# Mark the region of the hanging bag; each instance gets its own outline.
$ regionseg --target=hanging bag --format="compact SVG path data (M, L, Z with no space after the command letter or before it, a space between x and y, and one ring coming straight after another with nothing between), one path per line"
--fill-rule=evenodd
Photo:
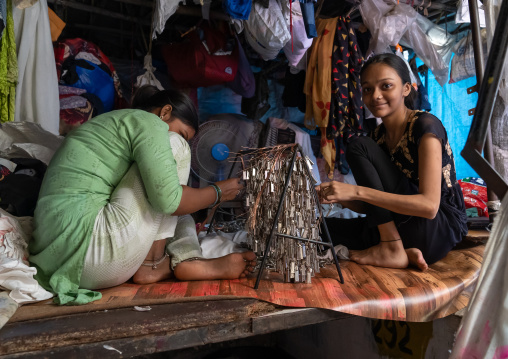
M236 46L236 39L228 34L228 31L222 31L219 29L210 27L206 22L197 29L191 32L187 36L184 42L165 45L162 50L163 57L168 67L168 71L176 86L183 88L191 88L211 86L227 82L233 81L236 75L238 67L238 46Z

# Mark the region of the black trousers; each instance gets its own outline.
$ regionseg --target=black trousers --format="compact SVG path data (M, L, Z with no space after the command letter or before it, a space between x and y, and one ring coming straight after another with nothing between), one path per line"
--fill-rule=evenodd
M378 225L394 221L406 249L411 248L417 248L421 250L426 261L430 264L435 262L444 257L454 247L454 243L448 240L450 233L450 227L444 213L440 209L434 219L430 220L421 217L402 215L364 202L367 216L359 218L350 219L330 218L325 219L334 245L341 244L353 250L360 250L368 248L379 243L379 236ZM369 137L361 137L354 140L348 145L346 157L358 185L386 192L404 195L418 194L418 188L412 183L407 178L391 161L387 154Z

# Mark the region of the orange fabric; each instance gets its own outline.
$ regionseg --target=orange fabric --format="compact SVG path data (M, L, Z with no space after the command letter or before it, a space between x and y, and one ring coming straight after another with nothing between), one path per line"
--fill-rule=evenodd
M321 133L321 151L326 164L326 173L333 175L333 170L335 166L335 159L336 153L334 140L328 140L326 137L326 129L328 124L331 96L331 59L335 32L338 18L333 18L329 19L317 19L316 22L318 37L314 39L313 44L310 50L310 56L306 74L306 79L304 89L306 96L306 103L305 124L307 128L312 129L316 127L320 127Z
M66 25L66 23L57 16L52 9L48 8L48 14L50 22L50 28L52 41L54 42L58 40L58 38Z

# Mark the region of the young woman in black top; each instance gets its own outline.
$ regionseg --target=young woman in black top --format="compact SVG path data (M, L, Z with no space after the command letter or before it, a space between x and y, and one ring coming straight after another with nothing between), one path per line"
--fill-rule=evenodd
M454 160L445 129L439 119L428 113L413 110L413 103L416 92L412 86L407 66L398 56L391 54L381 54L373 57L366 62L361 72L362 99L373 115L382 119L382 123L367 137L356 138L348 145L347 158L357 183L352 185L334 181L321 184L319 190L323 203L339 203L345 207L368 215L364 218L350 219L326 219L335 244L343 244L352 250L350 259L358 263L394 268L403 268L411 264L423 270L446 255L462 238L467 232L465 208L462 193L456 178Z

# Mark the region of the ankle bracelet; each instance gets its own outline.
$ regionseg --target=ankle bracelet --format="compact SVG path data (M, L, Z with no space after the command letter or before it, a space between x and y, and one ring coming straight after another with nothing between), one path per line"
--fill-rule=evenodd
M154 271L160 263L161 264L165 259L165 258L169 257L169 255L166 251L163 256L160 259L156 260L147 260L145 261L140 265L145 266L151 266ZM151 262L149 263L146 262Z
M388 240L386 241L380 240L380 242L392 242L399 241L402 239L398 238L400 239Z

